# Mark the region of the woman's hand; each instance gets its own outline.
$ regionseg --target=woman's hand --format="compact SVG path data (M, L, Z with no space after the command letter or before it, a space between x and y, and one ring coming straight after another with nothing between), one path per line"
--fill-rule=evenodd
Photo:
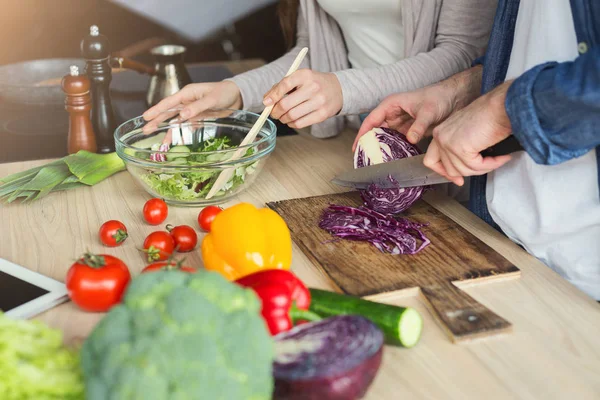
M413 91L395 94L388 97L368 115L361 127L353 145L354 150L361 136L373 128L382 126L391 128L405 134L409 142L416 145L423 137L431 136L431 130L454 112L461 109L473 101L479 94L481 86L481 65L460 73L442 82Z
M275 104L270 116L293 128L300 129L323 121L339 113L343 105L342 88L335 74L315 72L309 69L301 69L283 79L265 94L263 102L265 106Z
M179 114L180 118L185 120L193 117L211 108L228 108L239 109L243 106L240 91L237 85L230 81L221 81L223 82L189 84L175 94L164 99L157 104L146 111L143 115L144 119L149 122L143 128L143 133L149 133L157 129L158 124ZM182 108L180 112L174 111L169 111L177 108Z
M506 93L512 81L508 81L451 116L433 130L433 139L428 148L423 161L424 165L450 180L459 186L464 184L464 176L482 175L498 168L510 160L511 156L507 155L491 157L483 157L480 152L498 143L511 135L512 131L510 121L506 112L505 105Z

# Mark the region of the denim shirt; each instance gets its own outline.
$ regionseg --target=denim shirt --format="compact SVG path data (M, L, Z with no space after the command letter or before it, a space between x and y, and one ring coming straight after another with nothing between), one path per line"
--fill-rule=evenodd
M600 202L600 0L570 0L578 42L579 57L573 61L560 63L550 62L532 68L515 80L508 91L505 105L512 126L513 134L531 158L538 164L553 165L581 156L595 148L598 162L599 206ZM511 54L514 33L520 0L499 0L496 14L486 54L473 64L483 63L482 95L504 82ZM471 177L469 209L482 219L499 230L489 213L485 197L487 175Z

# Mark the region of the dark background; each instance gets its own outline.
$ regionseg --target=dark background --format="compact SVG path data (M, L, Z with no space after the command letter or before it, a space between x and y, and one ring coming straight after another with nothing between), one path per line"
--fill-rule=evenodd
M223 30L198 43L189 42L170 31L107 0L1 0L2 8L0 12L0 65L35 59L48 58L80 57L79 48L81 38L87 34L91 25L99 25L101 32L109 38L114 52L149 38L162 37L173 43L182 44L188 47L186 62L218 61L231 59L231 54L225 51L223 45L224 41L230 41L241 58L261 58L267 62L276 58L284 52L285 48L276 14L276 5L268 6L245 17L234 24L234 32ZM217 0L198 0L198 9L189 12L201 12L203 1L219 1ZM145 57L138 57L141 61Z
M113 53L154 38L161 39L170 44L181 44L187 48L185 62L191 63L238 60L242 59L259 58L267 62L274 60L286 51L276 12L276 4L260 9L198 42L191 42L171 31L108 0L0 0L0 65L10 65L25 61L55 58L81 58L80 45L82 38L88 34L90 25L98 25L101 33L108 37ZM66 156L67 149L68 115L61 104L35 106L4 101L0 95L0 163ZM143 112L144 106L128 117L124 116L127 107L118 103L113 93L113 104L118 124ZM148 54L149 46L146 50L132 58L149 65L153 65L153 57ZM202 13L202 3L220 0L197 0L198 10L189 10L190 13ZM130 72L130 80L143 79L142 75ZM116 88L118 82L114 78L110 89ZM279 127L278 132L285 135L286 127ZM203 73L207 67L193 67Z

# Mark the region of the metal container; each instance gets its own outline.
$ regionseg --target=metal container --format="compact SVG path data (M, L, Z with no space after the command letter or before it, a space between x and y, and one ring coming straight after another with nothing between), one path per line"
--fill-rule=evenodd
M184 55L186 51L185 47L178 45L162 45L152 49L151 52L155 59L155 72L151 77L146 100L149 107L153 106L166 97L174 94L192 81L184 63Z

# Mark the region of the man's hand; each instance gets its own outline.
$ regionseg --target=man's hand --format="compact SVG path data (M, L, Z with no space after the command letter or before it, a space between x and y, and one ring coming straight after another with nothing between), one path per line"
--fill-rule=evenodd
M481 87L482 67L477 66L455 75L444 81L415 91L395 94L388 97L375 109L368 116L364 121L354 142L353 149L355 149L360 137L375 127L384 126L398 131L406 135L408 141L414 144L418 143L423 137L431 135L431 128L443 121L454 112L463 108L479 96Z
M483 157L480 152L496 144L511 135L511 125L505 109L506 93L512 81L508 81L451 116L433 130L433 139L428 148L424 160L426 166L460 186L464 184L464 176L482 175L498 168L510 160L510 155L491 157Z

